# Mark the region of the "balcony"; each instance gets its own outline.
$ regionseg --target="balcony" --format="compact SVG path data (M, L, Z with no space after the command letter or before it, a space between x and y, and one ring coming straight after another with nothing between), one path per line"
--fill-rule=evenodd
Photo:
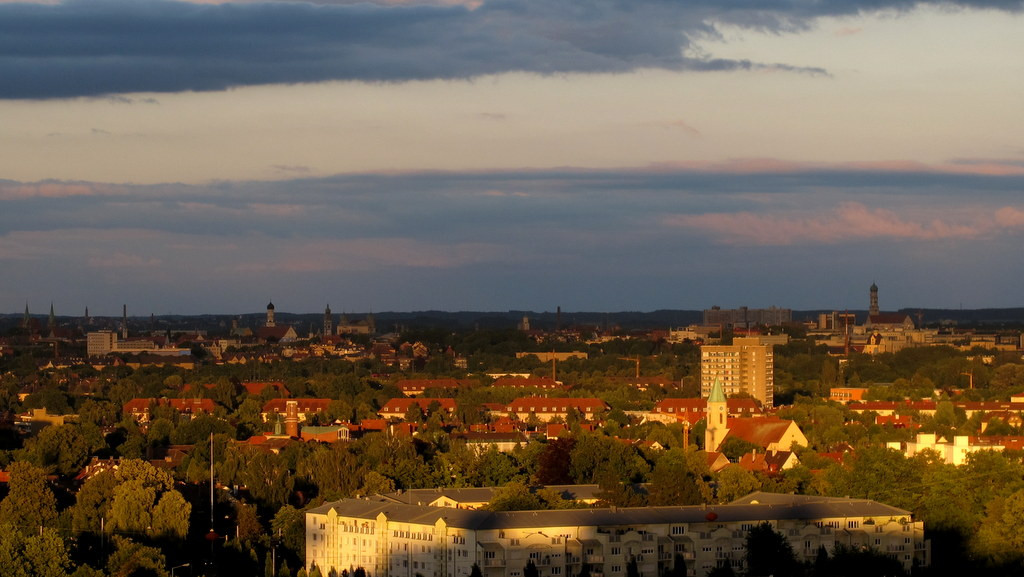
M485 559L484 562L485 567L505 567L505 560L502 558L493 558L491 559Z

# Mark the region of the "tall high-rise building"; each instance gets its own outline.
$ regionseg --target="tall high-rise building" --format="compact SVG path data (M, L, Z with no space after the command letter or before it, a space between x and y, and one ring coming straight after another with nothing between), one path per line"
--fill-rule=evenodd
M706 345L701 347L701 397L710 397L716 381L719 381L724 394L729 397L745 392L762 404L765 409L773 406L774 378L773 345L764 344L757 336L748 338L733 338L733 345Z

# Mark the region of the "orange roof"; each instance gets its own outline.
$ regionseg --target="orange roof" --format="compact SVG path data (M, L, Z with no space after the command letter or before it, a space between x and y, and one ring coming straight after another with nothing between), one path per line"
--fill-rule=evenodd
M563 386L553 379L549 377L502 377L493 382L492 386L497 387L530 388L550 389L563 388Z
M603 411L609 408L606 402L598 398L567 398L545 397L524 397L513 400L507 407L506 411L519 413L540 412L567 412L571 407L581 412L590 413Z
M289 396L289 392L283 382L243 382L241 384L249 395L259 395L269 386L276 389L285 396Z
M287 401L293 401L297 402L299 413L316 413L326 411L333 399L325 398L307 398L285 399L279 398L270 400L263 406L263 413L277 412L282 413L286 411Z
M732 419L728 420L728 437L734 436L762 447L767 447L771 444L779 442L794 423L790 420L784 420L772 417L750 417L752 418Z
M422 411L427 412L431 404L437 402L443 411L452 412L456 409L455 400L450 398L441 398L437 399L429 398L393 398L386 402L379 412L394 415L404 415L414 404L419 406Z
M148 413L150 408L154 404L161 406L169 406L180 412L211 412L215 409L216 405L212 399L196 399L192 398L180 399L176 398L172 399L162 398L134 398L124 404L122 408L123 412L128 413Z
M428 389L454 389L459 387L461 383L455 379L401 379L395 385L404 392L409 390L422 391Z

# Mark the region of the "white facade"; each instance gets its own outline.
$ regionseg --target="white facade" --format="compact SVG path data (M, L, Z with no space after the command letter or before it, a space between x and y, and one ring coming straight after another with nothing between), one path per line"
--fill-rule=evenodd
M486 577L522 577L527 562L533 561L542 577L575 577L586 563L593 577L624 577L629 559L636 559L641 577L657 577L672 566L677 554L686 561L689 576L703 576L718 564L730 564L738 572L744 571L746 532L765 521L788 538L798 558L812 561L822 546L830 551L838 544L856 547L872 547L893 556L909 570L915 559L922 565L930 564L929 544L924 540L922 523L914 520L909 512L868 500L756 493L728 505L703 506L504 512L475 511L352 499L327 504L306 513L306 561L309 569L316 564L324 575L363 568L369 577L467 577L476 563Z
M887 447L904 453L908 459L925 451L930 451L942 458L945 463L957 466L966 464L969 455L975 453L983 451L1003 451L1006 447L998 443L983 442L983 438L979 439L966 436L953 436L953 442L949 442L933 433L920 433L916 435L915 441L909 441L905 443L895 442L887 442Z

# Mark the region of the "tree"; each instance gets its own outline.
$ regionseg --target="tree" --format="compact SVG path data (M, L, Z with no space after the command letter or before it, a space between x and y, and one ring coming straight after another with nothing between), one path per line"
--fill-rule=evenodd
M838 543L827 563L827 571L819 574L831 577L905 577L906 573L901 562L881 551L870 548L854 548ZM940 572L939 574L949 574Z
M19 457L41 467L49 474L55 474L65 476L71 476L78 473L87 460L91 450L89 443L78 426L70 424L43 428L38 435L27 443L25 449L19 453Z
M237 502L236 509L236 521L238 529L238 538L244 542L250 542L258 538L264 534L264 529L258 515L255 507L242 502Z
M676 553L673 557L673 566L665 572L663 577L688 577L688 571L685 558L682 554Z
M271 521L271 528L272 534L279 537L282 545L292 552L301 562L304 558L305 550L305 516L304 512L289 505L285 505L277 513Z
M480 567L477 563L473 563L469 577L483 577L483 575Z
M140 544L128 538L115 535L113 541L115 548L108 561L108 573L110 577L168 577L166 559L159 549Z
M52 526L57 519L56 500L45 479L45 473L42 469L24 461L16 461L9 466L9 493L0 504L0 519L25 535L37 533L40 527Z
M737 465L731 465L721 470L717 475L717 495L719 503L727 503L761 488L761 484L755 475L748 471Z
M251 495L263 506L270 509L276 509L286 503L294 485L294 478L287 464L281 456L262 451L250 451L247 460L239 474L239 479L249 490Z
M685 448L677 448L666 451L660 456L651 473L648 488L648 504L652 506L677 506L702 504L704 500L695 473L691 471Z
M173 480L167 472L157 469L147 462L136 460L123 460L114 474L117 484L112 490L108 512L110 530L145 535L153 534L158 537L183 538L187 533L191 507L173 487Z
M393 480L375 471L370 470L365 476L363 480L363 484L358 491L362 495L381 495L393 492L396 488Z
M540 572L532 559L530 559L524 568L523 573L523 577L540 577Z
M72 510L72 529L77 532L100 533L102 526L101 520L108 517L110 504L117 481L113 471L107 470L99 473L88 479L76 493L76 503Z
M549 441L537 458L537 468L536 475L538 483L546 485L555 485L568 484L572 482L572 478L570 470L570 459L575 443L574 438L566 437Z
M737 462L744 455L753 451L762 449L761 447L755 444L737 437L729 436L722 444L719 449L730 461Z
M503 487L496 488L492 496L491 500L486 507L488 510L497 511L537 510L542 508L542 504L540 499L530 491L529 487L522 483L514 480Z
M157 502L152 514L152 527L156 536L163 538L170 538L182 540L186 537L189 527L189 520L192 507L177 490L173 490L164 493Z
M746 538L746 560L748 575L755 576L762 576L773 575L777 577L786 577L798 574L800 565L788 540L784 535L774 530L770 523L764 522L752 528Z
M730 563L726 562L722 562L714 567L709 571L707 573L707 577L735 577L735 573Z
M55 529L45 528L26 535L15 527L7 524L0 526L0 573L6 577L65 577L67 569L70 565L70 559L64 543Z

